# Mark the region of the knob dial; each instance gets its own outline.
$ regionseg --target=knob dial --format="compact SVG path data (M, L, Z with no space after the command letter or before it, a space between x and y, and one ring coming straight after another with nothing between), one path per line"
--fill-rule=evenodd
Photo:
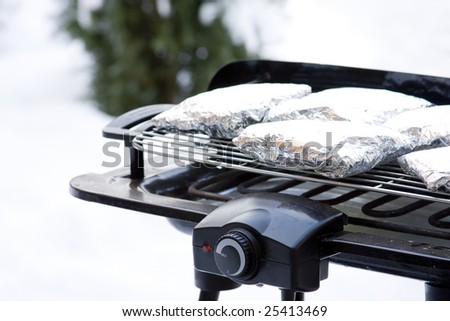
M256 269L257 261L257 245L255 240L251 234L245 231L231 230L220 238L217 243L215 249L214 256L216 264L220 271L225 275L231 278L242 278L244 279L250 277Z

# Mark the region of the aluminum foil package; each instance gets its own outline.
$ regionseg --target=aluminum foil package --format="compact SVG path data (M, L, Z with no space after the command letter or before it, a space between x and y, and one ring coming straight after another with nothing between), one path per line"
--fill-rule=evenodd
M345 121L361 122L370 124L379 125L397 114L408 110L412 110L425 107L432 105L430 102L424 99L400 93L382 89L361 88L355 87L341 87L321 91L307 96L303 98L284 102L269 112L268 117L268 121L276 121L298 119Z
M277 106L280 102L294 98L299 98L311 92L311 87L304 84L258 83L260 84L245 84L216 89L211 91L205 92L189 98L167 111L160 114L153 118L153 123L156 127L179 131L195 131L203 133L211 137L224 138L231 138L236 137L246 126L264 121L270 108Z
M325 176L333 178L340 178L353 175L367 171L381 162L391 159L410 151L412 146L406 136L388 128L368 124L336 121L332 122L326 122L307 120L293 120L258 124L247 127L233 142L242 152L265 165L278 168L294 170L313 170Z
M442 147L433 149L413 152L402 156L398 159L400 165L406 173L419 177L425 184L428 189L432 191L443 191L450 192L450 147Z
M383 124L383 125L397 130L409 136L418 149L422 149L429 146L437 147L450 146L450 105L443 105L441 106L435 106L427 108L405 112L397 115Z

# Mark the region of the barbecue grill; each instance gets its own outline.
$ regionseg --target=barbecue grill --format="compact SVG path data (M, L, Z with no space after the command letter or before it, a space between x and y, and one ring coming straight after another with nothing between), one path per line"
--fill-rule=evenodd
M315 291L320 287L320 281L328 277L328 262L377 271L425 281L425 300L450 300L450 194L442 192L431 192L415 177L406 174L394 163L379 166L368 172L343 179L329 179L309 171L301 172L267 167L244 155L229 141L194 133L173 133L151 126L150 119L173 105L162 104L138 108L115 119L103 129L104 137L123 141L130 155L130 165L104 174L88 174L75 177L70 184L71 194L81 199L166 217L178 230L193 234L195 284L200 290L200 300L217 300L220 291L233 289L243 284L267 284L280 288L283 300L302 300L304 292ZM254 82L303 83L311 85L314 91L337 87L349 86L387 89L424 98L436 104L450 104L450 79L405 73L315 64L258 60L234 62L221 68L210 81L209 90L227 86Z

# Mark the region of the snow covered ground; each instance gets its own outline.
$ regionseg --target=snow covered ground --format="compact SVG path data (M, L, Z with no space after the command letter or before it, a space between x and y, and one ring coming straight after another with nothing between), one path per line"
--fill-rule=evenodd
M0 134L2 138L0 196L0 300L196 300L198 292L193 283L193 277L190 236L179 233L165 219L79 200L68 194L68 184L72 177L88 172L102 172L108 170L100 166L103 160L101 129L111 118L94 109L91 103L82 99L88 90L89 60L78 43L71 42L56 32L58 1L20 1L4 1L0 13ZM426 1L361 1L353 0L331 1L280 1L278 8L263 8L259 1L235 1L229 17L237 37L247 39L253 48L258 48L265 58L336 64L450 76L450 65L447 60L450 54L450 21L448 17L450 3L444 0ZM310 300L422 300L423 296L423 282L331 265L329 279L323 282L320 290L307 296ZM279 291L270 287L246 286L221 295L223 300L279 299ZM259 28L263 40L256 42L250 39L256 33L255 26Z

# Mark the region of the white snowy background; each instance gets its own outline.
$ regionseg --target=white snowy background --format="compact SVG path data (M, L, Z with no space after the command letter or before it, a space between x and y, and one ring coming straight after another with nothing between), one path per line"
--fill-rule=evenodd
M57 14L61 5L60 1L5 0L0 2L0 224L0 300L196 300L199 292L194 286L190 236L178 232L163 218L78 200L68 193L70 178L89 172L104 172L102 146L106 141L101 136L101 129L112 119L94 108L92 103L84 99L88 91L90 72L90 61L80 43L71 41L57 30ZM450 77L450 2L443 0L382 0L376 1L344 0L278 1L276 8L261 6L262 2L233 0L228 18L236 37L244 40L265 58L394 70ZM318 291L307 295L309 300L422 300L424 296L423 282L366 271L331 265L329 279L325 280ZM221 300L279 300L277 288L244 286L236 290L221 294ZM98 1L86 0L86 7ZM261 36L261 41L254 41L256 35Z

